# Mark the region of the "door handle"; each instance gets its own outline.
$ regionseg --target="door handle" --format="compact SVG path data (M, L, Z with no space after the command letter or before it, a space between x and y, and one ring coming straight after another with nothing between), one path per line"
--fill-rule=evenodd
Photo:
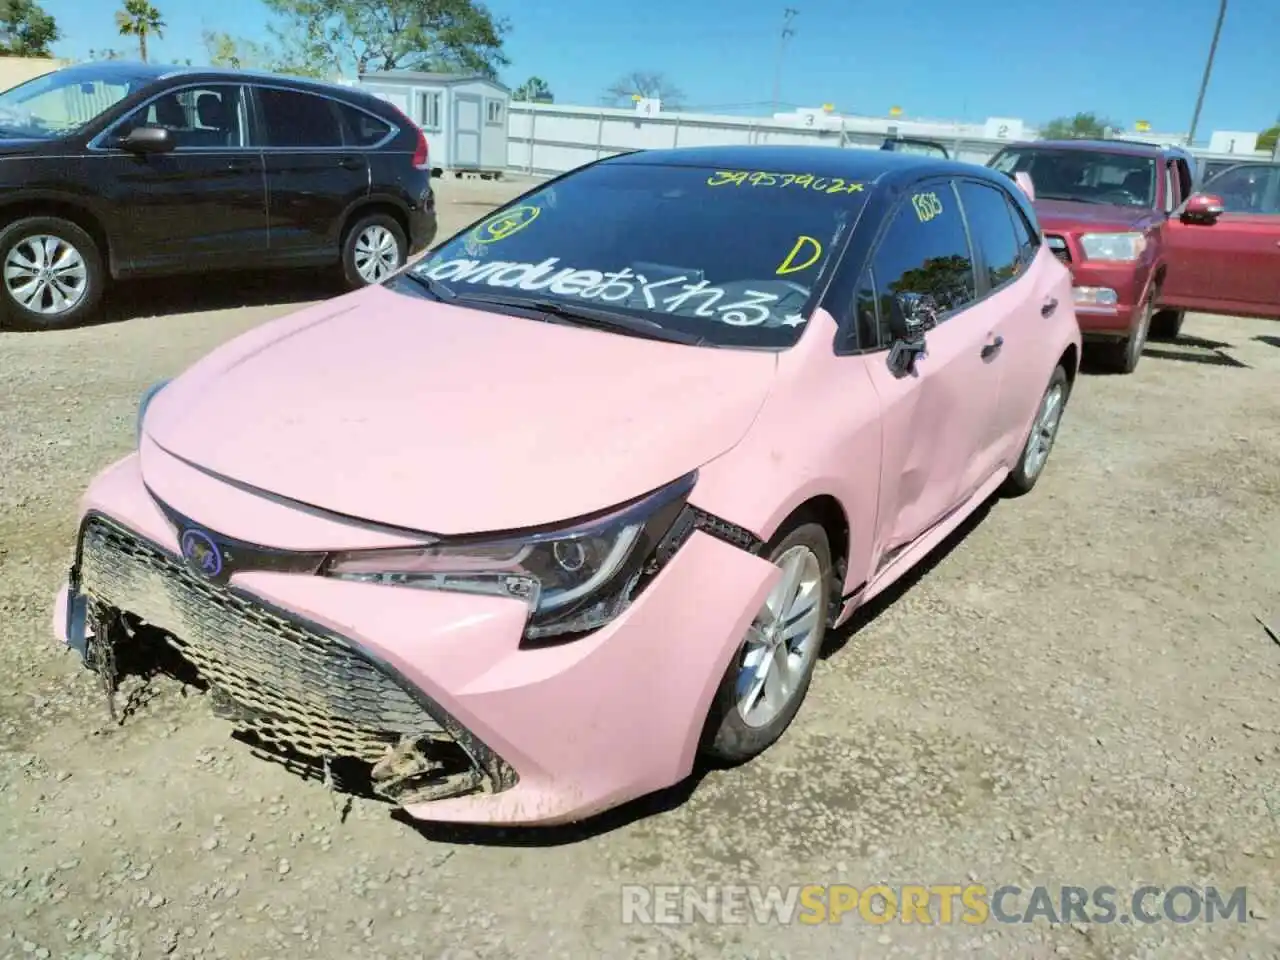
M1002 336L996 336L992 342L985 345L981 351L981 356L983 360L990 360L997 356L1003 347L1004 339Z
M233 172L243 172L248 171L251 167L251 162L246 160L229 160L226 165L226 169Z
M1050 297L1043 302L1041 309L1041 313L1042 317L1049 317L1056 311L1058 304L1057 299Z
M340 160L340 166L344 169L355 171L363 168L364 162L362 159L353 157L345 157Z

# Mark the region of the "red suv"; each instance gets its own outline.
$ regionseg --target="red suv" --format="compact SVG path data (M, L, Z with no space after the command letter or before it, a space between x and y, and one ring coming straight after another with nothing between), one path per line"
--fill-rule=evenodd
M1081 330L1095 355L1119 372L1131 373L1138 363L1148 336L1175 339L1183 317L1180 310L1157 310L1169 265L1163 229L1170 216L1192 194L1194 158L1182 149L1110 139L1023 142L1002 149L987 165L1012 177L1026 172L1034 185L1036 211L1049 248L1072 270L1075 306Z

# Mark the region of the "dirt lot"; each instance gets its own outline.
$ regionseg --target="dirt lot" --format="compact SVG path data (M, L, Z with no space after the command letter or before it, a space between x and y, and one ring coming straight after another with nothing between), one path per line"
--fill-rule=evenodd
M198 284L137 284L117 291L109 312L119 322L54 335L0 335L0 738L0 957L33 957L848 957L855 956L1280 957L1280 650L1254 618L1280 622L1280 326L1224 318L1190 317L1181 344L1153 346L1134 377L1083 376L1046 477L1032 497L994 506L820 664L809 702L787 737L758 762L716 773L584 827L550 833L418 830L361 801L346 814L324 788L252 756L193 692L161 681L123 726L110 728L95 680L49 638L50 601L70 558L78 496L96 471L131 447L138 393L232 335L331 291L309 279L206 279ZM1247 924L876 926L848 916L842 926L622 926L620 884L968 883L1115 886L1125 895L1138 884L1248 886ZM509 187L447 183L441 189L450 227L474 218Z

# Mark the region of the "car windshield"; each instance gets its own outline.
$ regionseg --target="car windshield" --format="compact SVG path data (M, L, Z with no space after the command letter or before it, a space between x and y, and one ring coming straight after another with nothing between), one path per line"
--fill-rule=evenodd
M733 170L614 161L592 166L517 200L445 243L411 271L462 298L538 301L581 312L585 308L642 323L659 336L720 346L783 348L796 342L811 310L815 287L834 251L864 203L865 184L807 173ZM412 294L412 276L393 278L388 287Z
M1019 172L1026 172L1032 179L1038 199L1057 200L1145 207L1154 207L1156 194L1156 165L1153 158L1116 152L1038 147L1026 147L1003 150L991 163L991 167L1012 177Z
M133 75L117 66L105 68L90 64L57 70L0 93L0 137L49 139L74 132L148 82L149 76Z

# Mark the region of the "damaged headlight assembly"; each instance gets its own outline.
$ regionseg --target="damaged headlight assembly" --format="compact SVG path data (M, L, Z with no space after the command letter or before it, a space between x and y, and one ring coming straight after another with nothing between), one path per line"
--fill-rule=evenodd
M664 487L609 512L561 528L513 533L507 536L450 538L419 547L335 553L329 557L321 571L324 575L345 580L521 599L529 609L525 639L536 640L591 631L611 621L626 608L656 549L680 516L696 481L696 471Z

